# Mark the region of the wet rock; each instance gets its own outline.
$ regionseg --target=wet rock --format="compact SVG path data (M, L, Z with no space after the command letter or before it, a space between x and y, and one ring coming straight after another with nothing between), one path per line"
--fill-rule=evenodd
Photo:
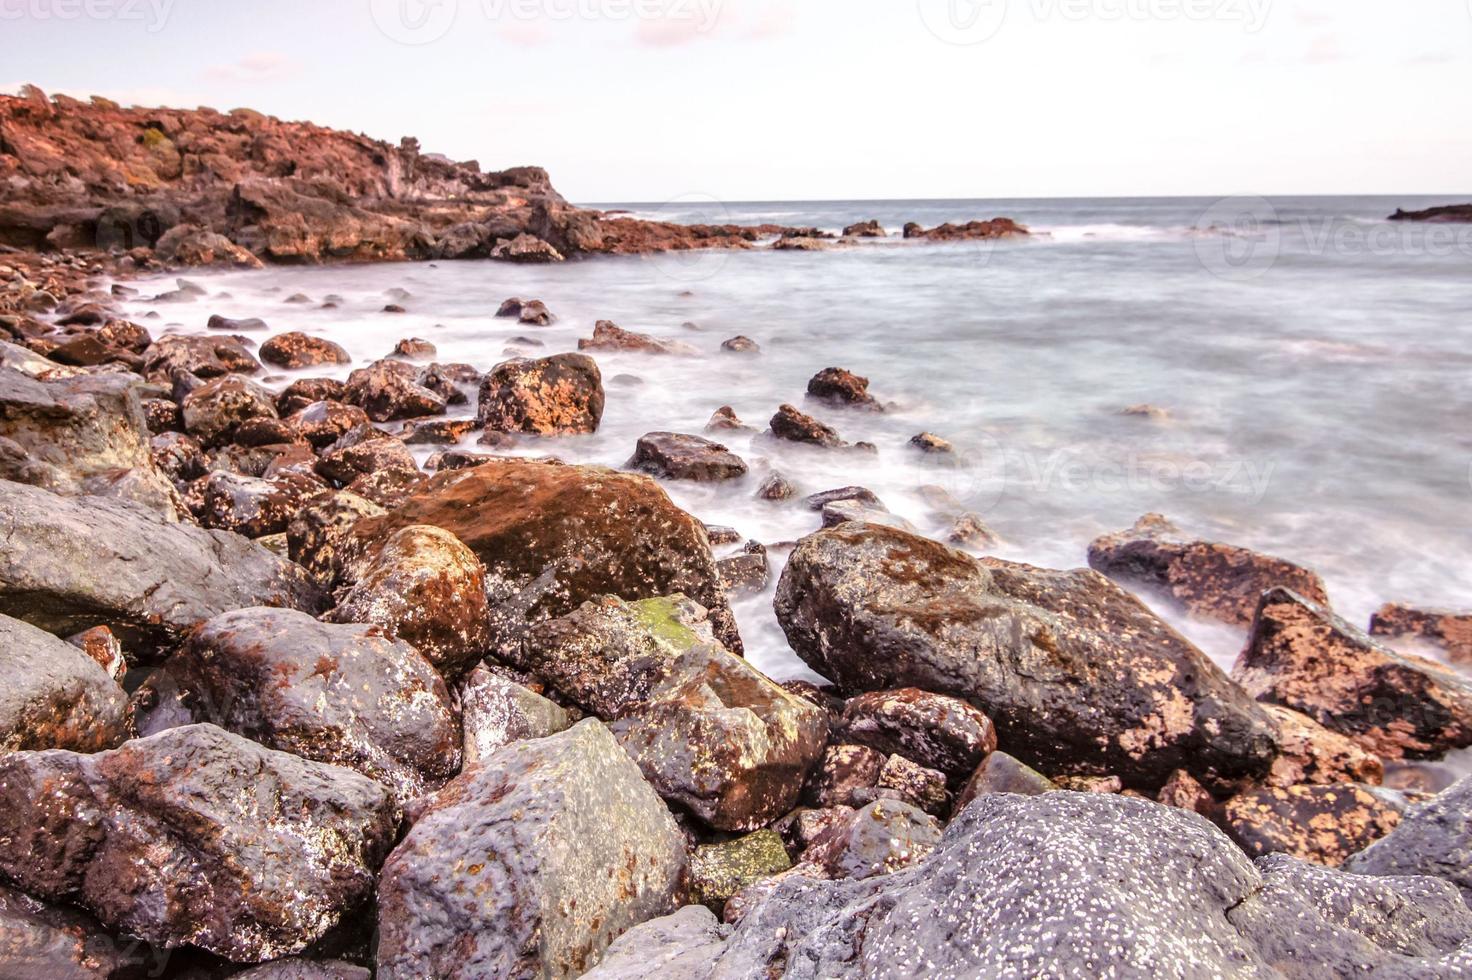
M391 436L379 436L372 429L351 431L323 451L316 470L321 476L339 486L348 486L361 476L391 471L401 471L413 475L419 471L412 453L401 440ZM361 440L355 437L355 433L361 433Z
M316 402L341 402L345 395L345 383L336 379L320 378L306 378L292 382L278 395L277 402L278 413L284 417L291 415Z
M0 483L0 525L10 528L6 549L0 555L0 613L21 619L54 634L65 635L106 624L132 654L177 641L198 624L226 610L256 605L272 605L316 611L322 598L301 569L237 535L169 522L137 507L95 498L73 500L21 485Z
M208 329L231 333L242 333L268 331L269 327L265 321L259 318L232 319L217 315L212 315L208 318L207 325Z
M887 754L897 754L931 769L939 770L958 783L968 778L997 746L996 732L989 718L969 704L958 699L913 688L859 694L846 703L838 728L839 736L846 741L869 746Z
M422 369L417 376L418 383L442 397L448 405L464 405L469 403L470 397L477 392L483 377L473 366L459 363L443 363L435 362Z
M188 943L238 962L255 962L298 952L324 934L372 893L375 870L389 849L400 815L384 787L351 771L272 751L209 724L173 729L93 756L62 752L16 752L0 758L0 871L25 891L51 902L74 902L93 912L107 926L164 946Z
M1024 237L1030 234L1028 229L1005 217L999 217L988 220L976 220L960 224L948 222L928 230L914 222L905 223L902 236L907 239L917 238L935 241L952 241L981 240L1016 237Z
M770 830L759 830L723 843L697 846L690 854L691 899L719 914L727 901L738 892L755 882L786 870L793 865L780 835Z
M106 626L97 626L66 638L67 642L80 650L101 667L114 681L121 683L127 669L127 665L121 643Z
M273 397L266 389L242 377L228 375L209 382L186 395L181 404L182 420L186 432L198 438L207 447L230 441L241 424L248 420L258 418L276 419L277 413Z
M468 419L435 419L410 423L400 437L406 445L453 445L476 430L478 423Z
M740 638L721 587L702 525L674 506L656 482L647 477L595 467L566 466L551 462L500 459L465 470L437 474L387 518L363 520L353 533L361 541L374 541L409 523L442 527L464 542L486 566L496 628L511 638L528 623L569 613L596 596L615 595L629 600L683 593L708 609L716 638L739 654Z
M743 335L737 335L722 342L720 350L736 353L760 353L761 348L755 341Z
M946 535L946 539L949 543L964 547L980 550L995 548L1002 543L1000 537L975 513L966 513L954 519Z
M713 413L704 430L708 432L722 432L733 431L738 432L755 431L751 427L742 422L730 405L719 408Z
M22 980L121 980L146 976L155 969L147 947L139 941L118 939L108 934L92 916L72 909L49 905L16 890L0 885L0 961L7 977Z
M803 863L817 864L828 878L865 879L892 873L928 857L940 842L942 835L941 825L934 817L903 801L884 799L868 804L818 839L802 856Z
M171 399L161 398L144 398L142 404L148 431L153 434L182 431L182 418L178 404Z
M1233 669L1233 676L1253 697L1303 713L1323 726L1354 738L1364 748L1386 759L1436 757L1449 750L1472 745L1472 682L1448 668L1424 659L1399 655L1317 604L1285 589L1275 589L1263 594L1247 644Z
M1384 777L1384 765L1379 757L1367 751L1352 739L1323 727L1307 716L1279 705L1264 704L1264 708L1277 727L1278 752L1266 781L1270 786L1287 787L1303 783L1322 784L1349 782L1379 785Z
M822 526L826 528L834 527L851 522L888 526L912 532L918 531L909 521L882 508L872 508L856 500L840 500L825 505L822 510Z
M1465 777L1432 799L1409 810L1389 834L1352 856L1345 865L1345 870L1361 875L1394 876L1426 875L1444 879L1460 889L1465 900L1472 908L1472 777Z
M1122 416L1146 419L1152 421L1164 421L1170 418L1169 411L1161 407L1146 403L1142 403L1124 407L1117 413Z
M496 455L453 449L435 453L426 460L426 469L432 472L445 472L478 466L499 459Z
M231 980L371 980L371 972L366 968L338 960L317 961L292 957L274 961L231 976Z
M369 426L370 420L362 408L336 401L323 400L308 403L286 418L297 436L319 450L330 446L349 432L359 428Z
M754 541L749 541L741 554L719 559L716 563L723 587L728 593L745 594L757 594L766 588L770 574L769 563L765 547Z
M150 455L155 467L178 486L189 483L204 475L208 467L209 460L198 440L181 432L164 432L150 438Z
M769 421L770 436L780 440L817 446L825 448L839 448L847 445L833 428L801 412L791 405L783 404Z
M478 397L478 419L487 429L499 432L532 434L545 436L585 434L597 431L603 413L605 398L600 371L593 359L585 355L568 353L537 359L518 358L495 366L481 381Z
M431 976L452 980L487 977L575 976L595 966L608 944L629 928L675 908L685 862L684 841L664 806L601 723L590 718L555 736L510 744L458 778L427 803L425 811L384 865L378 892L378 976L386 980Z
M411 365L398 360L382 360L351 372L344 390L344 399L364 409L373 421L380 422L444 414L447 403L445 398L420 384L418 370Z
M223 471L216 471L203 478L197 515L202 526L239 533L251 539L284 532L307 500L326 488L316 477L290 472L268 479L254 478Z
M151 450L149 429L136 378L104 375L78 375L42 380L0 365L0 478L31 484L67 496L99 495L135 502L173 520L183 509L167 476L156 467Z
M756 496L760 499L775 502L789 500L796 496L797 490L787 479L778 474L773 474L765 479L757 491Z
M68 749L80 752L93 752L113 747L130 736L126 696L108 671L78 648L24 622L0 614L0 671L7 680L0 690L0 752L49 749Z
M508 240L500 242L491 249L489 254L491 258L505 261L537 264L563 261L563 257L557 249L547 242L533 235L523 232Z
M515 318L521 323L543 326L551 325L554 318L544 303L538 299L524 300L514 297L503 301L495 315L499 317Z
M469 673L461 690L460 700L463 716L463 767L467 770L483 764L499 749L514 742L547 737L567 729L573 724L573 717L567 710L528 688L479 665Z
M1261 593L1276 586L1291 589L1319 603L1328 602L1323 582L1315 573L1286 561L1228 544L1189 539L1160 514L1147 514L1128 530L1096 539L1089 547L1089 566L1121 581L1144 584L1162 589L1197 615L1241 625L1250 624Z
M1054 791L1059 788L1045 776L1005 752L993 752L987 757L970 777L955 801L954 809L957 813L977 797L993 793L1005 793L1032 796Z
M1161 804L1192 811L1208 817L1213 816L1217 808L1215 799L1197 780L1184 770L1178 770L1166 782L1156 798Z
M282 368L295 369L327 364L346 364L351 362L350 356L340 345L322 338L295 331L273 336L261 345L259 353L260 360Z
M842 233L843 237L886 237L887 233L877 220L868 220L849 225L844 228Z
M744 477L748 471L747 463L723 445L697 436L666 432L650 432L640 438L628 466L663 478L704 482L716 482Z
M882 407L874 397L868 393L869 380L841 368L829 367L819 372L810 379L807 386L807 397L832 405L861 408L873 411L882 411Z
M1134 788L1154 790L1177 768L1209 782L1265 775L1273 754L1273 729L1268 716L1197 650L1126 593L1096 573L1053 571L989 559L983 561L903 531L864 524L848 524L803 538L789 559L777 589L775 609L791 646L808 665L852 693L914 686L967 700L993 720L1001 743L1026 762L1083 773L1119 774Z
M940 455L954 455L955 451L954 446L947 440L928 432L922 432L909 439L909 445L927 454Z
M340 596L338 604L324 619L338 623L374 623L388 635L408 642L443 675L452 679L472 667L484 654L491 642L484 570L476 556L450 533L434 526L410 525L394 532L349 572L350 586Z
M1461 664L1472 663L1472 612L1438 609L1423 609L1395 603L1386 603L1372 616L1369 631L1372 636L1420 639L1439 646L1453 663Z
M367 548L351 533L357 522L364 518L381 516L386 513L384 508L349 491L337 491L324 494L307 503L287 527L289 558L307 570L316 582L327 588L336 587L348 566L362 558Z
M215 378L234 373L250 375L261 371L261 365L240 340L226 336L172 335L159 338L144 353L144 373L147 377L167 382L176 373L188 373L203 379Z
M293 426L284 420L272 417L256 417L242 421L233 434L232 441L238 446L249 448L276 446L286 446L300 441Z
M806 792L808 798L821 807L861 806L863 791L872 789L876 785L886 760L884 753L862 745L850 744L836 744L827 746L820 762L812 774Z
M385 508L397 507L410 497L423 485L425 478L419 471L405 468L392 468L361 474L344 488Z
M855 794L858 803L866 803L876 799L888 798L901 800L929 813L939 815L950 811L951 797L947 789L945 773L922 766L899 755L891 755L886 759L873 789Z
M1402 809L1364 787L1350 784L1327 786L1294 786L1286 788L1264 788L1237 795L1224 804L1221 820L1223 828L1254 858L1272 853L1286 853L1300 859L1337 867L1349 857L1390 832L1400 822Z
M406 338L398 341L390 355L412 359L424 359L433 358L437 353L437 347L429 341L421 338Z
M373 626L325 624L297 611L254 608L227 613L205 623L148 683L166 696L181 692L180 701L195 721L208 721L274 749L290 752L303 758L356 770L388 787L401 805L443 784L460 770L461 734L445 682L409 643L389 639Z
M630 351L664 355L697 356L700 351L685 342L658 338L648 335L625 330L608 320L598 320L592 337L580 339L578 344L579 350L602 351Z

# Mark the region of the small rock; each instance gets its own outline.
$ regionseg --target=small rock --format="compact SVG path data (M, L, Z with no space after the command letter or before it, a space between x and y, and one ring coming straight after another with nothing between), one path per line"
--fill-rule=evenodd
M1166 781L1157 798L1161 804L1191 811L1210 817L1216 809L1216 802L1213 796L1185 770L1178 770Z
M770 420L769 429L771 436L780 440L818 446L826 448L838 448L847 445L839 436L836 430L812 417L805 414L788 404L783 404Z
M563 260L561 253L547 242L533 235L523 232L508 240L500 242L491 249L489 254L492 259L523 263L538 263L559 262Z
M951 797L946 788L946 778L944 773L918 764L899 755L890 755L882 768L872 793L875 797L894 796L929 813L939 815L947 812L950 808ZM865 793L859 793L859 799L863 800Z
M1285 852L1299 859L1337 867L1346 859L1392 831L1400 821L1402 809L1365 788L1350 783L1331 786L1297 786L1285 788L1264 788L1237 795L1223 804L1222 827L1253 857Z
M186 432L197 437L207 447L229 441L242 423L253 418L277 418L277 413L273 397L266 389L242 377L228 375L211 381L189 393L181 404L182 421Z
M779 474L772 474L763 481L756 493L756 497L763 500L776 502L789 500L796 496L797 490L788 480Z
M346 350L336 343L300 332L291 332L274 336L261 345L259 354L262 361L287 369L294 369L326 364L346 364L352 361Z
M695 347L681 341L662 339L625 330L608 320L601 320L596 322L593 337L580 339L578 344L579 350L606 351L629 351L665 355L696 356L700 353Z
M886 761L885 754L865 746L853 744L837 744L826 747L822 760L814 771L806 791L809 798L820 807L849 806L863 806L859 794L875 786Z
M720 350L737 353L760 353L761 348L754 340L742 335L737 335L722 342Z
M444 414L447 403L445 398L420 384L418 371L411 365L396 360L382 360L351 372L344 391L345 400L364 409L373 421L381 422Z
M497 750L514 742L542 738L564 731L573 724L573 718L567 710L527 688L478 665L466 678L460 697L464 732L462 754L464 769L468 770L484 764Z
M930 855L941 840L942 828L937 818L901 800L881 799L868 804L822 836L802 854L803 863L817 864L828 878L861 880L892 873L922 860Z
M713 413L704 430L708 432L736 431L740 432L754 431L751 427L742 422L730 405L719 408Z
M438 353L435 345L429 341L419 338L405 338L397 342L390 356L397 356L412 359L422 359L433 358Z
M724 843L696 846L690 856L691 900L705 905L718 915L732 896L755 882L788 869L792 864L780 835L771 830L759 830Z
M833 405L861 408L873 411L882 411L882 408L874 397L868 393L869 380L841 368L831 367L818 372L807 384L807 397Z
M207 325L208 329L231 333L242 333L266 331L270 328L264 320L257 318L231 319L218 315L212 315L208 318Z
M882 752L901 755L923 766L941 771L957 784L972 775L988 755L996 749L997 739L993 724L981 711L958 699L913 688L864 693L847 701L837 731L845 741L869 746Z
M651 432L641 437L637 442L635 452L627 466L668 479L688 480L696 482L716 482L740 478L748 472L747 464L723 445L697 436L666 432Z
M886 237L887 233L877 220L868 220L849 225L844 228L842 233L843 237Z
M0 691L0 752L52 749L94 752L116 746L131 735L126 696L108 670L86 652L24 622L0 614L0 668L6 680Z
M1442 648L1453 663L1462 664L1472 663L1472 612L1437 609L1424 609L1396 603L1386 603L1372 617L1369 631L1371 635L1395 638L1415 638L1428 641Z
M916 435L909 440L910 445L927 454L948 455L953 455L955 451L953 445L947 440L928 432L923 432Z
M968 780L955 802L954 809L957 813L978 796L994 793L1006 793L1031 796L1056 791L1058 786L1040 773L1006 753L997 751L989 754Z
M593 359L585 355L568 353L535 360L518 358L498 365L485 375L478 394L478 419L490 431L550 436L595 433L601 421L605 400L601 374Z

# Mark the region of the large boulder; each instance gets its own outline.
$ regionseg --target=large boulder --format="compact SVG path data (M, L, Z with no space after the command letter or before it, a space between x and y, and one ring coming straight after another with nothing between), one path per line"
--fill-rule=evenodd
M783 689L714 641L704 609L680 596L627 603L611 596L586 604L571 614L533 626L520 649L509 655L520 667L539 676L573 702L609 721L611 730L660 794L722 831L756 830L794 807L807 774L822 754L829 724L823 710Z
M741 653L740 638L721 584L702 523L675 506L652 478L596 467L566 466L551 462L496 459L473 468L438 474L385 517L364 519L352 531L359 542L374 542L409 524L433 525L447 530L468 546L485 565L498 638L514 643L527 622L568 614L589 599L610 594L630 600L683 593L707 608L717 638L731 651Z
M1350 736L1370 751L1388 759L1437 757L1449 750L1472 745L1472 680L1441 664L1392 651L1320 605L1284 588L1263 593L1247 644L1233 669L1233 676L1253 697L1299 711L1330 729Z
M484 570L476 556L449 532L435 526L413 525L396 530L348 573L350 584L326 619L335 623L374 623L391 636L407 641L447 678L457 677L474 665L490 647L490 615L486 599Z
M801 539L784 570L774 602L778 618L795 652L814 669L852 693L914 687L965 699L993 720L1002 745L1025 761L1052 772L1117 774L1135 788L1157 789L1175 769L1185 768L1204 780L1223 783L1264 775L1274 752L1273 727L1264 712L1201 653L1139 602L1099 574L1085 570L1056 571L971 556L898 529L851 522Z
M431 665L405 642L390 640L373 626L325 624L294 610L251 608L227 613L205 622L147 683L162 704L178 704L196 721L208 721L273 748L309 759L351 768L387 786L402 805L444 784L460 770L460 727L447 687Z
M94 913L106 926L166 947L189 943L238 962L256 962L298 952L319 938L372 894L375 871L391 845L400 817L387 789L355 772L268 749L210 725L192 725L126 743L118 749L87 756L58 750L0 755L0 873L27 892L48 901L75 903Z
M385 864L378 889L379 940L376 973L381 980L575 977L595 965L610 942L631 927L675 908L686 858L683 839L667 810L601 723L591 718L558 735L509 744L436 795Z
M1146 514L1129 530L1098 537L1088 548L1089 566L1123 582L1144 584L1162 590L1197 615L1244 626L1250 623L1262 592L1275 587L1289 588L1321 604L1328 601L1324 583L1316 573L1290 562L1233 545L1189 538L1161 514Z
M26 483L69 496L97 494L135 501L169 518L178 518L182 507L166 475L156 467L150 447L150 435L137 378L123 375L78 375L39 380L10 367L0 366L0 478Z
M1462 779L1430 800L1409 810L1390 833L1353 856L1345 865L1346 870L1365 875L1404 876L1428 875L1446 879L1459 888L1468 905L1472 907L1472 775Z
M0 525L8 529L7 547L0 554L0 612L64 637L98 625L107 625L131 653L141 655L154 647L171 645L204 621L227 610L262 605L317 611L323 599L302 568L237 535L169 522L141 508L101 499L73 500L30 487L0 482Z
M1357 976L1455 976L1472 964L1472 915L1449 884L1432 879L1359 877L1273 855L1254 864L1218 830L1193 813L1114 795L1054 793L1032 797L1002 794L981 797L950 823L933 855L908 868L864 879L831 881L792 875L753 904L734 928L718 926L704 909L650 922L622 936L587 980L766 976L769 964L785 964L787 976L830 980L882 976L991 977L1081 976L1285 978L1296 980Z
M91 753L113 747L129 736L126 695L106 669L81 649L19 620L0 615L0 673L6 680L0 691L0 752L56 748Z
M584 354L565 353L538 359L518 358L496 365L481 380L478 396L478 419L486 429L496 432L551 436L596 433L603 414L605 398L600 371L592 358Z
M379 422L445 414L447 399L419 383L420 370L407 362L387 358L350 373L344 392L345 401L363 408L372 420Z

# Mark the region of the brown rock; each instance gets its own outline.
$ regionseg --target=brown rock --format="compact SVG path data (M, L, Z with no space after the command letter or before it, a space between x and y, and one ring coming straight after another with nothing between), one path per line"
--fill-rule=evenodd
M380 516L387 512L383 507L348 491L328 491L309 501L293 519L287 529L288 553L291 560L306 569L316 582L327 588L337 585L344 572L352 563L361 559L366 549L366 542L360 542L352 533L354 525L362 518Z
M591 357L578 354L560 354L535 360L519 358L497 365L482 380L478 396L478 419L490 431L550 436L595 433L602 418L605 398L600 371Z
M1277 726L1278 753L1265 783L1270 786L1285 787L1304 783L1327 784L1346 782L1380 785L1384 777L1384 765L1379 757L1368 752L1352 739L1323 727L1307 716L1279 705L1265 704L1265 708Z
M1233 669L1233 676L1253 697L1301 712L1326 727L1354 738L1361 746L1386 759L1437 757L1448 750L1472 745L1472 682L1452 670L1428 660L1397 654L1322 607L1286 589L1273 589L1262 596L1246 647Z
M467 770L482 765L499 749L514 742L547 737L567 729L573 724L574 716L567 710L528 688L481 665L474 668L466 678L460 694L463 731L462 765Z
M468 419L435 419L410 423L401 436L406 445L454 445L477 428L478 422Z
M720 350L736 353L760 353L761 348L755 341L743 335L737 335L722 342Z
M277 396L278 413L284 417L291 415L312 404L321 401L342 402L345 391L345 383L334 379L322 378L307 378L294 381Z
M1354 854L1390 832L1400 821L1403 809L1364 787L1348 784L1329 786L1298 786L1286 788L1266 788L1241 794L1224 803L1220 823L1251 857L1275 853L1286 853L1303 860L1336 867Z
M839 735L845 741L869 746L882 752L901 755L928 768L942 771L957 784L971 776L997 744L995 728L984 714L962 700L913 688L859 694L846 703L839 726Z
M346 350L336 343L300 332L290 332L274 336L261 345L259 355L261 360L279 367L290 369L304 368L324 364L346 364L352 361Z
M697 436L666 432L652 432L644 435L637 442L635 453L627 465L631 468L669 479L686 480L697 482L716 482L741 478L748 472L747 464L723 445Z
M1055 791L1058 787L1049 779L1006 753L997 751L990 754L970 777L954 803L954 812L958 813L976 797L994 793L1006 793L1022 795L1035 795Z
M412 359L424 359L433 358L438 353L435 345L429 341L419 338L406 338L398 341L390 355Z
M821 761L812 776L806 792L809 798L819 807L849 806L864 805L860 800L861 792L875 787L886 760L886 755L867 746L852 744L837 744L828 746Z
M419 471L412 453L401 440L391 436L381 436L371 429L358 429L346 434L331 446L324 449L316 468L321 476L339 486L348 486L361 476L390 471L399 471L413 476Z
M247 420L255 418L277 418L274 400L269 392L257 384L237 375L226 375L209 382L189 393L181 403L182 419L186 432L197 437L207 447L230 441L238 427Z
M308 403L286 418L296 435L316 449L320 450L330 446L347 433L361 426L365 427L371 424L366 412L357 406L325 400Z
M1162 804L1192 811L1210 817L1214 811L1216 804L1214 797L1196 780L1186 770L1178 770L1167 781L1156 798Z
M779 474L773 474L765 479L757 491L756 496L760 499L775 502L789 500L796 496L797 490L790 482Z
M308 499L323 491L326 485L315 477L291 471L265 480L224 471L216 471L203 478L198 490L200 503L195 512L202 526L232 531L253 539L284 532Z
M704 430L708 432L737 431L754 431L751 427L742 422L730 405L719 408L713 413Z
M808 381L807 397L833 405L862 408L873 411L882 411L882 408L874 397L868 393L869 380L838 367L829 367L819 372Z
M846 226L843 230L843 237L886 237L887 233L877 220L868 220Z
M1369 631L1371 635L1395 638L1413 638L1425 640L1442 648L1453 663L1463 664L1472 663L1472 612L1437 609L1423 609L1395 603L1386 603L1372 617Z
M601 320L596 322L593 337L580 339L578 346L580 350L605 351L631 351L665 355L696 356L699 352L695 347L680 341L662 339L625 330L608 320Z
M873 797L881 798L886 797L897 798L931 814L945 814L950 808L951 797L946 787L946 775L940 771L923 766L900 755L890 755L882 768L872 793ZM857 797L865 802L869 793L860 792Z
M1275 587L1289 588L1319 603L1328 603L1323 583L1315 573L1286 561L1232 545L1184 538L1176 527L1158 513L1143 516L1131 529L1096 539L1089 547L1089 566L1121 581L1142 583L1163 589L1197 615L1241 625L1250 623L1262 592Z
M829 448L835 448L847 445L839 436L836 430L801 412L791 405L783 404L769 422L770 434L777 439Z
M144 353L144 373L147 377L168 383L177 372L192 374L203 379L217 378L227 374L255 374L261 370L261 365L240 340L231 337L171 335L159 338Z
M335 608L323 618L332 623L375 623L389 636L407 641L445 677L454 679L474 665L490 645L489 620L483 568L473 553L451 534L434 526L411 525L394 532L375 550L348 571L350 585Z
M445 398L420 384L418 370L403 361L382 360L351 372L344 393L345 400L364 409L372 420L379 422L444 414L447 402Z

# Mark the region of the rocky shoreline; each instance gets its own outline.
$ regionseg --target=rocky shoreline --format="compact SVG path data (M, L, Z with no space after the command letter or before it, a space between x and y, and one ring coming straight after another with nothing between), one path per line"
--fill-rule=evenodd
M862 486L803 497L775 474L753 490L772 505L810 512L812 531L787 551L705 523L673 504L662 482L747 480L748 463L716 440L744 422L722 407L705 433L649 431L620 470L499 454L509 442L596 432L608 401L598 356L688 357L679 344L600 321L573 351L476 365L443 363L417 338L340 380L302 375L278 392L259 383L268 369L344 365L348 355L329 339L216 317L204 335L157 335L117 314L128 275L170 264L447 258L447 242L475 242L462 255L509 259L769 241L806 251L832 241L813 229L695 230L570 208L537 170L491 174L354 136L242 114L147 112L38 96L0 99L0 176L8 182L0 259L0 649L9 677L0 717L0 976L291 978L1064 976L1451 977L1472 972L1472 777L1451 784L1434 761L1472 744L1472 678L1386 643L1403 640L1467 657L1468 614L1387 604L1365 631L1337 616L1313 570L1233 544L1199 539L1157 514L1091 544L1086 569L1054 570L977 556L994 538L979 516L956 509L948 543L919 536ZM774 411L762 437L860 459L875 450L821 420L831 410L884 412L867 379L831 366ZM832 683L777 682L746 662L731 599L776 577L776 617L797 657ZM1135 589L1246 632L1245 649L1228 675L1132 593ZM1000 219L901 233L939 241L1026 233ZM94 249L116 210L158 237ZM518 296L486 314L547 323L556 305ZM946 455L946 439L920 432L909 450ZM44 180L34 170L53 150L69 161ZM844 230L849 241L882 234L871 221ZM757 345L738 336L721 356L749 354ZM422 470L410 447L441 446Z

